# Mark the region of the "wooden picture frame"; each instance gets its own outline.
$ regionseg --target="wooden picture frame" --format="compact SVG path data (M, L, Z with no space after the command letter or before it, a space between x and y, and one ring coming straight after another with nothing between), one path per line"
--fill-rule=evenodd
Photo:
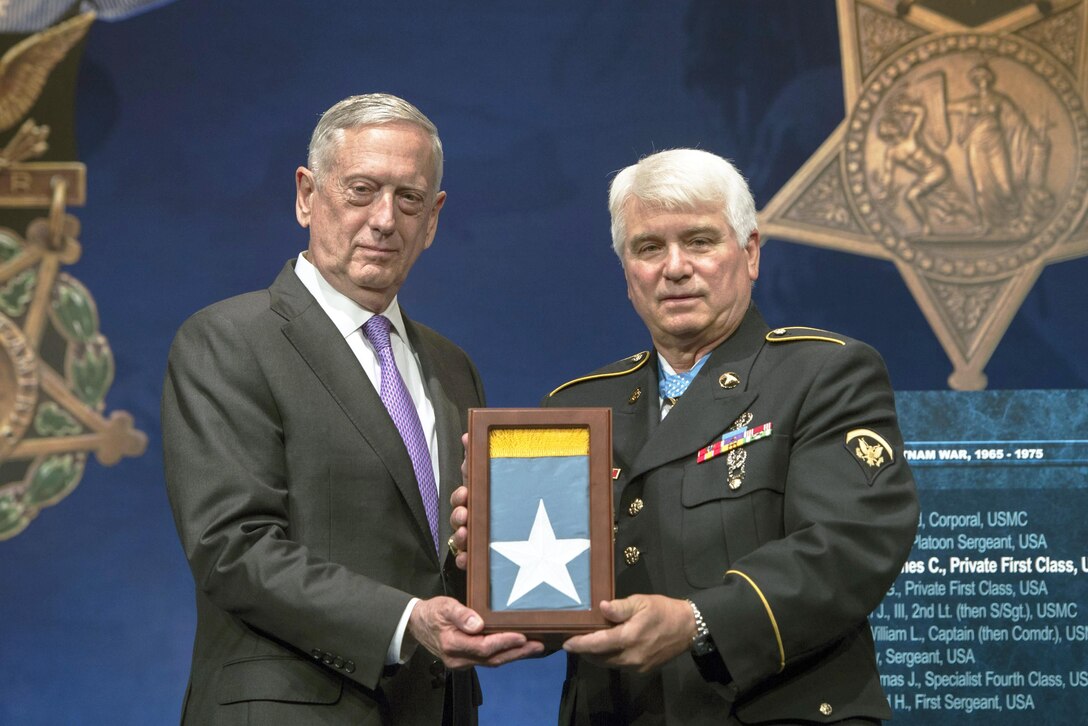
M598 609L600 601L613 599L613 542L611 408L583 408L493 409L469 409L467 458L469 498L467 604L483 617L484 632L515 631L557 646L566 637L611 626ZM509 515L516 511L517 531L524 532L527 513L533 509L532 499L538 499L532 525L553 534L544 501L547 497L564 518L581 528L581 460L569 452L580 451L582 435L589 435L585 448L587 471L585 498L588 502L588 594L565 588L565 595L548 582L540 583L514 600L519 583L505 588L510 579L496 574L501 568L521 568L499 553L496 547L512 543L495 541L492 533L511 532L508 522L491 522L493 510ZM586 539L565 539L555 534L557 552L563 547L580 548ZM564 601L563 606L533 606L532 594L538 599ZM567 564L584 574L585 559L578 555ZM536 467L528 478L517 476L520 466ZM519 492L523 486L526 492L547 492L537 497ZM571 592L581 598L573 605L569 603ZM578 441L575 449L564 448L570 441ZM550 479L554 463L557 479ZM502 602L508 591L511 601ZM562 456L549 456L559 450Z

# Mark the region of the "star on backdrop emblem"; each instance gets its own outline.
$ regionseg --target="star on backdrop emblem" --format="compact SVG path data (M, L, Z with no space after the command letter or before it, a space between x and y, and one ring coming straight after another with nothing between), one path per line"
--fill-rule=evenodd
M550 585L576 602L581 601L567 567L568 563L590 547L590 540L583 538L557 539L542 498L539 502L533 525L527 540L492 542L491 548L517 565L519 569L506 605L510 605L542 584Z
M759 214L764 235L894 262L954 366L948 385L961 391L986 388L983 369L1044 266L1088 254L1088 114L1084 111L1088 58L1080 49L1088 35L1088 11L1083 0L1059 0L1044 4L1008 0L986 3L959 3L943 0L891 3L874 0L838 0L846 114L844 121Z

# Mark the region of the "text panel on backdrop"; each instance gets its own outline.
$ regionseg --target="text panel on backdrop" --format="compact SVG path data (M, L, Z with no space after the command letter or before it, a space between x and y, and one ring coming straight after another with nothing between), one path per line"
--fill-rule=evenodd
M903 392L897 398L908 458L915 474L922 510L912 554L886 598L870 618L884 686L896 715L896 723L938 725L1018 722L1079 723L1088 687L1088 551L1083 518L1088 502L1088 390L979 392Z

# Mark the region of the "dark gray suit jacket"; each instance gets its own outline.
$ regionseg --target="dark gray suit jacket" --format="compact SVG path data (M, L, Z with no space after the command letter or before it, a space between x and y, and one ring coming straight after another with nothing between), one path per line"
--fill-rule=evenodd
M461 349L424 326L404 320L435 410L440 460L440 554L435 551L409 456L379 397L341 334L287 264L269 289L229 299L195 314L179 330L170 354L162 405L166 483L179 534L195 580L198 623L183 722L194 724L439 724L447 698L455 723L472 723L480 694L474 672L449 673L422 647L402 667L386 668L384 660L391 637L411 596L459 595L463 582L440 566L447 553L449 493L459 482L467 408L484 404L483 388L473 364Z

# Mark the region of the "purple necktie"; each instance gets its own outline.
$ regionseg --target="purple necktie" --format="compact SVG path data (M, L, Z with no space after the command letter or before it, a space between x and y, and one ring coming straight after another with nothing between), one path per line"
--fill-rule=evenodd
M397 368L390 343L390 321L383 316L374 315L363 326L363 332L376 349L381 368L380 398L391 417L408 451L419 487L433 540L437 551L438 533L438 495L430 453L414 403Z

